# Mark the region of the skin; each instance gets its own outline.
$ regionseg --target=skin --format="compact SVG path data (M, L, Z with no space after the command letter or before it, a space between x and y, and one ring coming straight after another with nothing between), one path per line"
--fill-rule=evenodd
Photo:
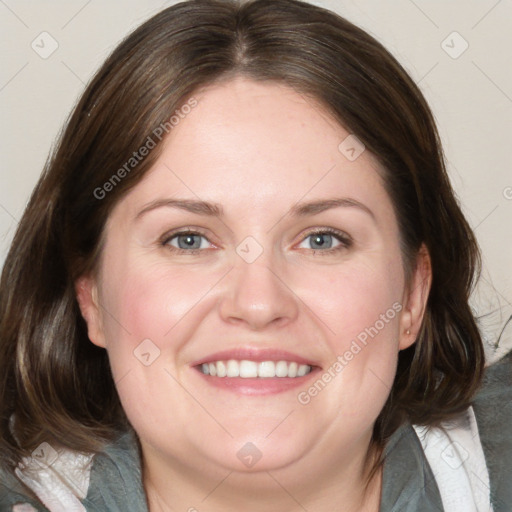
M349 133L311 100L282 85L255 82L240 77L196 91L197 107L170 132L159 160L138 185L116 205L107 222L105 244L96 279L85 275L76 282L77 297L93 343L107 350L122 404L141 441L144 479L150 510L198 510L202 512L233 510L280 512L307 510L379 511L381 471L364 493L365 457L374 423L389 394L395 373L398 352L414 343L423 316L431 279L429 255L421 249L411 283L405 283L396 217L381 179L379 162L366 150L352 163L337 148ZM244 396L207 385L191 363L213 352L242 346L285 349L315 362L324 371L349 349L357 335L374 324L396 302L402 309L306 406L298 402L297 394L312 385L268 396ZM163 206L135 216L154 201L171 198L211 201L222 206L224 213L220 219ZM339 207L299 218L288 213L297 202L347 197L364 204L373 214L353 206ZM172 252L178 241L160 242L165 233L190 227L201 230L206 238L197 238L203 248L196 254ZM311 229L328 227L340 230L353 240L348 247L326 236L324 247L313 250L315 237L309 236ZM247 236L253 237L264 251L253 263L247 263L235 250ZM161 353L149 366L142 365L133 352L144 339L150 339ZM247 442L252 442L263 456L249 469L236 455ZM330 244L341 249L328 252Z

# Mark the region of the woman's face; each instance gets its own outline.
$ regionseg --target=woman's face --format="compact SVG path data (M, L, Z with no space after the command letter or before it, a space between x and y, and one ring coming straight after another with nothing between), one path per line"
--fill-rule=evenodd
M413 294L407 294L394 209L380 178L377 160L319 107L287 87L239 78L196 92L197 105L171 130L160 158L141 182L117 204L107 222L105 243L97 282L84 278L76 288L92 341L107 349L119 395L127 415L140 438L145 456L185 468L218 474L219 467L236 472L303 469L303 475L334 466L367 449L373 425L391 390L399 350L411 344L422 314L423 286L412 286Z

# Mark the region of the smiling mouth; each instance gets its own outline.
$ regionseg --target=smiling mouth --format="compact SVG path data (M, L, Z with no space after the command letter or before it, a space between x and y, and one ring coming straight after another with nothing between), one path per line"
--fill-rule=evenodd
M197 366L198 370L205 375L224 378L259 378L263 379L274 378L296 378L308 375L313 369L312 365L302 364L297 362L281 360L279 361L266 361L238 360L231 359L208 362Z

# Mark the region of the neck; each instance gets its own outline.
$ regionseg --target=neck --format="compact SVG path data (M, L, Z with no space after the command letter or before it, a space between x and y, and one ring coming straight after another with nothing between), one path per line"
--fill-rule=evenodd
M380 452L375 449L369 458L355 457L351 460L330 460L315 467L308 463L303 465L299 462L284 468L273 470L247 473L220 467L214 472L200 472L188 465L151 456L147 453L143 455L143 479L150 512L166 512L180 510L191 512L226 512L242 510L246 512L302 512L307 509L322 512L337 510L344 512L379 512L382 481L382 466L376 471L368 483L369 470L378 459Z

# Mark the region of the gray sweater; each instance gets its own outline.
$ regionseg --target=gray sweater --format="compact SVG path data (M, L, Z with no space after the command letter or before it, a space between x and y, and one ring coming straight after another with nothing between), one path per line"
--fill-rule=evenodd
M482 465L486 466L489 486L485 485L486 499L490 499L494 512L512 512L512 352L487 369L484 382L472 405L479 435L478 450L483 450ZM446 485L441 493L444 483L442 474L432 458L427 457L424 443L416 428L408 423L396 431L386 446L380 512L453 512L446 505ZM140 459L137 442L132 432L125 434L92 459L87 489L80 501L87 512L148 512L145 493L142 485ZM17 509L23 512L31 510L49 512L47 508L29 497L19 479L14 475L0 474L0 512L12 512L14 504L27 504ZM471 457L472 453L465 453L466 457Z

